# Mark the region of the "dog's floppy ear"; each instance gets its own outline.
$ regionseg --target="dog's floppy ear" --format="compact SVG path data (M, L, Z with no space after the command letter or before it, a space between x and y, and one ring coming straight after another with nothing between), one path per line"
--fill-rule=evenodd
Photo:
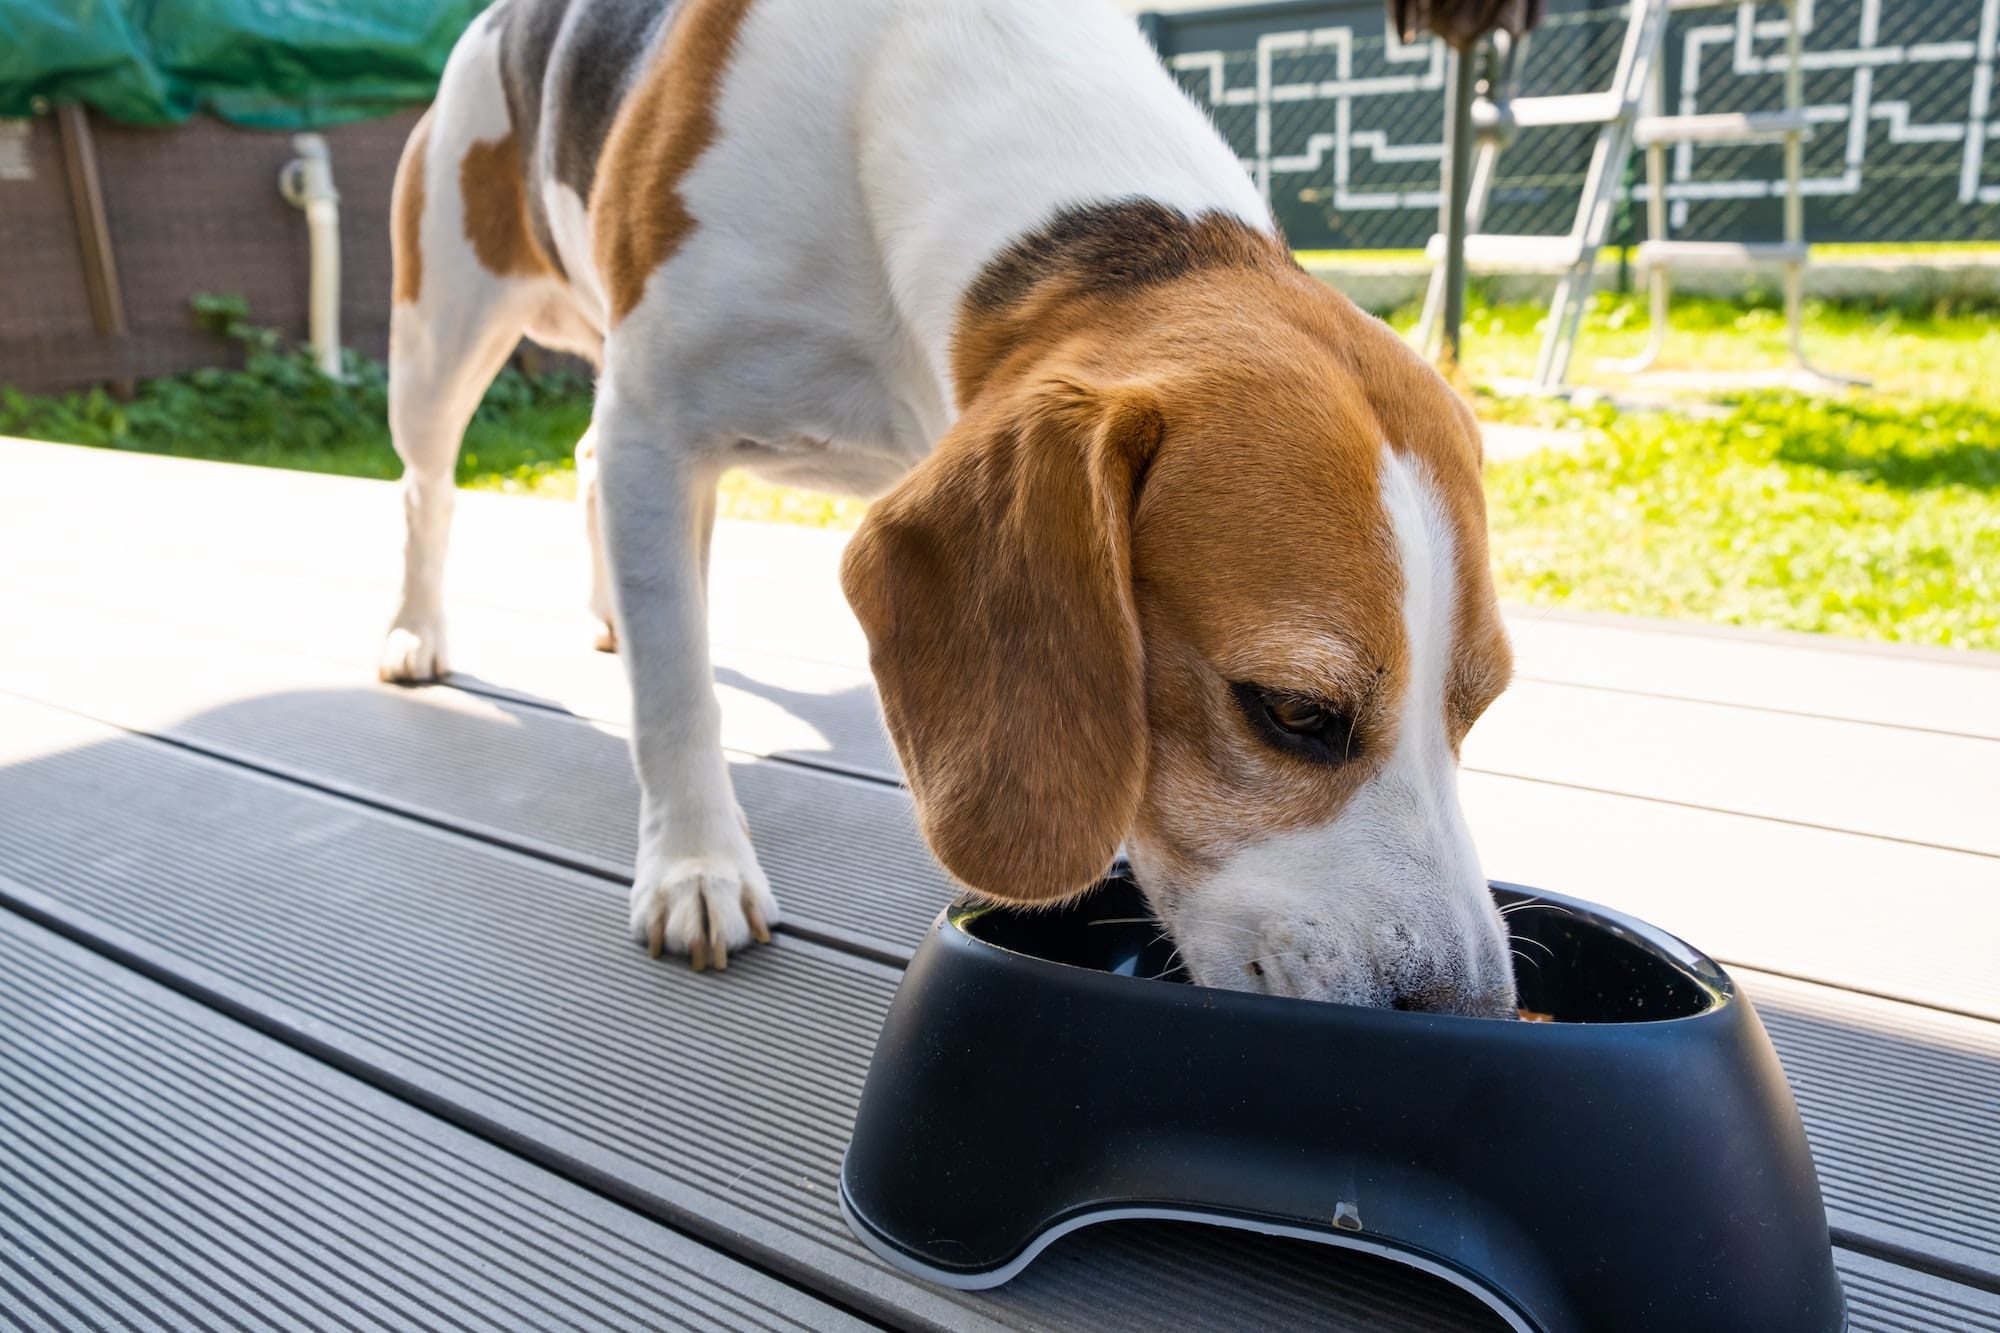
M1164 430L1154 394L1144 386L1093 387L1070 379L1042 380L996 401L978 400L925 462L876 505L845 553L842 586L867 635L887 723L913 792L923 833L940 862L963 884L990 897L1017 902L1052 902L1086 889L1104 873L1140 804L1147 752L1142 650L1132 591L1130 527L1139 485Z

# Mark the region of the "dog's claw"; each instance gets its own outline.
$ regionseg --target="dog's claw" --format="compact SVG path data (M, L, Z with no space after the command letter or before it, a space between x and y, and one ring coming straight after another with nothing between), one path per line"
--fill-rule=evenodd
M685 957L694 971L722 971L728 967L731 953L771 940L771 927L780 911L751 852L739 859L725 855L654 861L643 866L630 898L630 927L634 938L644 943L654 958L664 953Z
M726 970L728 963L728 942L723 929L723 923L715 912L709 910L706 914L711 963L716 971Z

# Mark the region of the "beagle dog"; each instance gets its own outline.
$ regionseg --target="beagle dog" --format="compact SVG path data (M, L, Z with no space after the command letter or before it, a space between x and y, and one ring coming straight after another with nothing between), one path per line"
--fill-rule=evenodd
M706 569L719 475L738 466L779 482L878 496L841 567L926 841L958 883L997 900L1049 904L1090 888L1122 847L1193 978L1210 986L1477 1015L1512 1015L1508 938L1483 880L1456 793L1456 752L1467 729L1509 681L1510 655L1488 570L1479 432L1466 406L1391 330L1297 268L1250 178L1124 15L1094 0L499 0L462 37L396 177L390 407L408 520L405 584L380 663L385 680L419 682L448 670L440 586L459 439L485 387L521 336L588 356L600 369L592 424L578 451L602 643L623 655L633 694L633 754L644 801L630 923L637 940L716 968L780 919L730 786L709 659Z

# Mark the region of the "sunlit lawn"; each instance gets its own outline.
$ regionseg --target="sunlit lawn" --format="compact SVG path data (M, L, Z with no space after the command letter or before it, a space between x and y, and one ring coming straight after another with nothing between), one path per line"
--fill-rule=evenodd
M1583 428L1589 443L1576 452L1551 452L1490 467L1488 485L1494 563L1503 597L1533 603L1834 633L1931 645L2000 649L2000 376L2000 323L1990 313L1938 318L1833 309L1813 312L1807 349L1823 368L1872 377L1871 387L1825 396L1763 391L1737 393L1718 415L1573 409L1542 401L1481 397L1482 415ZM1659 369L1745 371L1788 364L1784 323L1776 310L1696 301L1679 307ZM1467 363L1477 381L1527 373L1536 354L1539 310L1476 310L1468 332ZM1596 358L1630 356L1646 339L1644 308L1635 301L1605 300L1589 320L1574 363L1587 376Z

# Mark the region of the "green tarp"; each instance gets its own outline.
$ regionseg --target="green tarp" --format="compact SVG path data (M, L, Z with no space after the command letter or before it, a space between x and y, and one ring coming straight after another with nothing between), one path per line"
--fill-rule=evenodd
M431 98L452 44L487 0L0 0L0 117L28 116L38 100L83 102L116 121L145 125L173 124L199 112L244 125L269 128L307 128L377 116Z

